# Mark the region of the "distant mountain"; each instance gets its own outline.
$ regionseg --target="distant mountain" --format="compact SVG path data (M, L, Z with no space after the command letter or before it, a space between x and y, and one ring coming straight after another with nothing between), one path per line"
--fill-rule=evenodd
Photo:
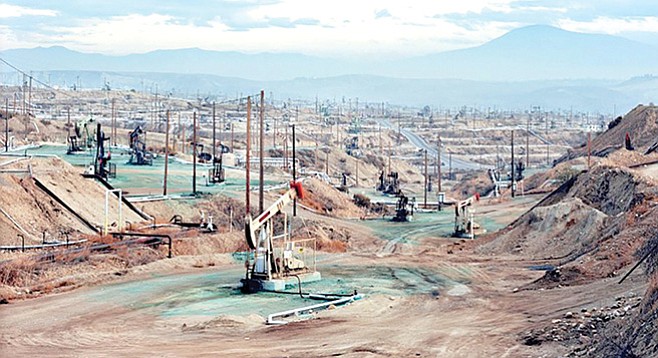
M359 98L360 103L369 102L419 106L429 105L435 108L458 108L465 105L483 108L514 109L525 110L537 105L546 110L557 109L606 113L621 113L631 109L641 102L648 103L644 95L648 90L632 81L624 82L605 80L560 80L488 82L465 80L405 79L366 75L353 75L319 78L300 78L282 81L257 81L212 75L97 71L35 71L32 76L49 82L54 86L69 87L78 82L84 88L101 89L106 82L113 88L152 92L154 83L158 83L158 93L164 96L171 94L182 97L193 98L198 96L224 99L255 93L264 88L269 98L271 93L275 100L294 99L304 99L313 101L316 97L322 100L326 99L339 101L343 98ZM15 73L0 74L0 83L16 83Z
M658 48L616 36L570 32L553 27L537 25L514 30L498 38L477 47L431 55L399 62L397 69L389 75L409 77L454 78L499 81L519 81L549 79L597 78L622 79L649 73L658 73Z
M363 74L389 77L430 79L449 78L483 81L518 81L556 79L624 79L645 74L658 73L658 48L614 36L571 32L548 26L539 25L519 28L478 47L392 61L366 56L356 60L323 58L289 53L267 53L247 54L235 52L209 51L195 48L157 51L123 56L114 56L81 53L61 47L7 50L0 52L1 57L25 70L60 70L208 74L261 81L288 80L301 77L310 78Z
M348 61L337 62L331 59L324 59L300 54L274 53L247 54L236 52L209 51L196 48L169 50L159 50L142 54L134 54L122 56L111 56L76 52L60 46L40 47L30 49L16 49L0 52L1 57L21 68L27 70L47 71L51 70L147 72L191 74L208 74L258 80L281 80L304 76L315 77L350 73L361 70L356 64Z
M584 111L620 113L642 103L654 102L658 96L658 78L647 74L658 74L658 48L614 36L576 33L547 26L530 26L514 30L478 47L392 61L366 57L353 61L315 57L298 54L274 53L249 54L191 49L165 50L122 56L80 53L61 47L7 50L0 53L0 57L52 85L69 87L78 82L84 88L102 88L106 82L112 87L154 92L156 84L159 93L193 97L197 94L231 97L264 89L278 98L359 98L363 101L456 108L462 105L518 109L540 106L546 109L571 108ZM0 83L17 84L20 78L0 65Z

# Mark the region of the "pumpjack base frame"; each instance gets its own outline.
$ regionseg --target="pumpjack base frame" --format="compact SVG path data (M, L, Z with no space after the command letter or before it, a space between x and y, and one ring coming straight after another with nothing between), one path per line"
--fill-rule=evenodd
M318 271L314 272L301 273L294 276L289 276L281 278L266 280L268 279L252 278L244 278L240 281L242 285L241 290L245 293L255 293L261 291L284 291L288 287L297 286L299 282L303 283L307 283L319 281L321 280L321 275ZM299 281L298 280L296 276L299 277Z

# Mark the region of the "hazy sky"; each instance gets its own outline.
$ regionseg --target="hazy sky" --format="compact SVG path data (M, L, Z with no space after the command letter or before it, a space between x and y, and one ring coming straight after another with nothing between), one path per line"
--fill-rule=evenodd
M385 56L408 56L475 46L499 36L512 29L531 24L547 24L574 31L613 34L658 45L658 2L626 0L333 0L200 0L196 1L168 0L129 0L100 1L88 0L44 1L40 0L0 1L0 49L61 45L78 51L111 54L141 53L153 50L196 47L213 50L251 52L296 52L313 55L347 57L370 53Z

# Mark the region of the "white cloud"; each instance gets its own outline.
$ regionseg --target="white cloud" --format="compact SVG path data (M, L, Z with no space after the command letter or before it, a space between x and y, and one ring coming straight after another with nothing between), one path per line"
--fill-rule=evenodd
M180 21L171 16L158 14L144 15L131 14L133 15L113 17L109 19L87 19L82 21L75 26L63 27L53 27L46 29L54 35L43 35L50 37L50 41L66 45L71 48L86 51L96 51L111 54L122 54L151 51L157 49L166 49L196 47L203 47L228 28L220 23L216 22L210 23L206 26L198 26Z
M252 52L298 52L307 54L350 57L371 54L397 57L418 55L479 45L522 25L514 20L505 20L505 16L519 9L519 0L464 0L456 1L422 0L401 1L397 0L282 0L266 2L259 2L259 6L251 6L209 10L217 14L215 18L207 23L178 17L175 10L148 14L128 13L123 16L82 18L58 17L49 25L41 25L28 29L18 27L4 31L4 38L14 39L11 44L0 42L0 47L10 48L19 40L25 44L62 45L79 51L112 54L138 53L161 49L196 47L213 50ZM9 7L11 15L33 13L51 16L57 12L50 10L40 10L0 4ZM562 13L561 9L542 7L525 0L521 9L528 11ZM212 18L213 13L209 11L206 18ZM491 18L491 14L505 15Z
M576 21L568 19L558 21L558 26L566 30L580 32L609 34L613 35L631 32L643 32L658 33L658 17L632 17L620 18L598 17L590 21Z
M134 14L106 19L96 18L81 20L69 26L51 27L41 32L44 42L63 45L80 51L122 54L151 51L157 49L169 49L195 47L207 49L252 52L298 52L315 55L352 56L366 54L384 54L397 57L423 54L476 45L501 35L519 25L515 23L474 21L465 28L439 15L456 11L481 11L486 8L504 5L512 0L485 1L465 0L463 7L432 1L419 1L410 6L391 0L384 0L375 2L338 0L318 3L304 0L287 0L280 3L258 7L240 15L242 22L262 25L235 29L223 22L221 16L203 25L190 23L169 15L156 14L144 15ZM282 18L291 23L301 20L296 26L261 26ZM378 16L385 9L391 16Z
M57 16L58 12L53 10L43 9L36 9L25 7L8 4L4 4L0 3L0 18L6 18L28 16L47 16L51 17L53 16Z

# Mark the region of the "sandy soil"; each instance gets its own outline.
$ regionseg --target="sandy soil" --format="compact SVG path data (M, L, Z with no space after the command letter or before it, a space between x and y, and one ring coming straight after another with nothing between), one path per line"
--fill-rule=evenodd
M240 265L223 260L215 267L190 273L173 268L186 262L164 265L134 276L129 281L85 288L72 292L14 303L4 308L0 314L0 339L3 356L39 355L45 352L54 357L83 356L89 357L114 356L213 356L217 355L278 357L329 356L446 356L455 357L496 356L501 357L554 356L563 352L562 346L545 344L538 348L523 345L519 338L520 332L544 324L568 311L603 303L617 294L641 288L638 280L630 280L623 285L604 280L594 284L543 291L513 291L518 287L538 277L542 273L526 269L532 262L506 259L492 260L466 254L452 255L434 253L420 256L409 255L378 258L374 256L340 255L320 265L330 272L332 266L355 268L361 276L374 268L404 267L434 273L449 282L445 284L433 282L431 276L392 277L393 289L385 291L366 287L367 278L360 281L366 294L365 298L345 307L318 313L314 319L276 327L263 325L263 315L254 307L260 303L258 295L235 298L230 302L241 305L240 314L221 314L209 307L228 290L224 285L234 285L242 274ZM210 292L207 296L189 298L200 290ZM221 307L228 312L236 312L235 307L225 304ZM275 310L278 305L265 302L267 309ZM188 306L204 304L196 311Z
M325 254L320 258L319 269L324 274L326 283L315 289L334 290L356 289L366 296L351 305L317 313L313 319L278 327L264 325L264 316L282 309L302 306L310 303L260 294L249 296L236 295L232 289L243 274L243 265L227 256L182 256L133 268L128 274L114 283L106 282L64 293L11 303L0 312L0 344L4 356L38 355L47 352L49 356L193 356L230 355L237 356L436 356L466 357L479 356L553 356L565 348L545 343L539 348L522 345L521 332L546 323L579 305L592 304L592 297L602 298L633 289L639 284L632 280L621 286L613 282L601 281L595 284L544 291L514 290L541 277L544 272L527 269L533 262L505 256L497 258L477 256L469 250L447 255L445 247L454 241L447 239L425 238L400 250L383 250L390 243L372 237L359 221L346 221L323 217L329 223L348 225L364 235L355 239L351 253ZM481 212L500 213L502 208L520 210L536 201L529 198L516 203L508 201L481 208ZM498 220L509 222L515 214L499 215ZM310 220L318 215L307 212L303 215Z

